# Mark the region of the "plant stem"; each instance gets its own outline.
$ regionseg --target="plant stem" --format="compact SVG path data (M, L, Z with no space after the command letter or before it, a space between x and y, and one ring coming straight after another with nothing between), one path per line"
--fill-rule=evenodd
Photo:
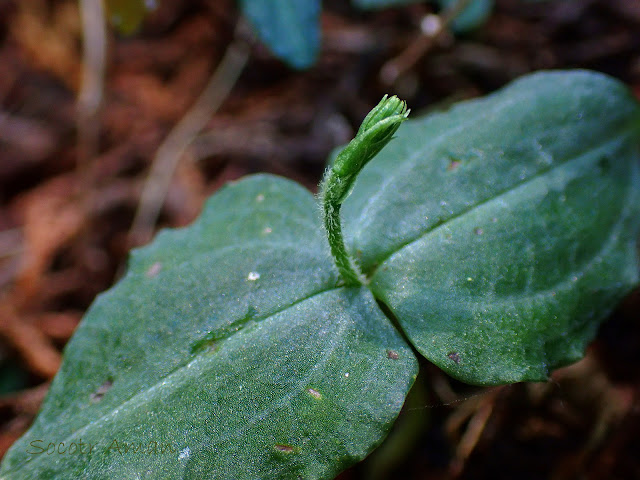
M341 205L348 196L358 174L367 163L390 141L402 122L406 119L409 113L406 107L406 103L394 96L389 98L385 95L381 101L365 118L354 139L339 153L334 162L327 170L320 187L324 218L324 223L331 252L345 286L353 287L362 285L367 282L353 258L347 250L343 236L340 215Z
M345 286L358 286L363 284L364 277L353 259L348 253L344 242L341 224L340 213L341 203L339 200L339 195L341 179L334 173L332 169L329 169L323 182L322 194L324 219L324 223L331 252L337 267L344 282Z

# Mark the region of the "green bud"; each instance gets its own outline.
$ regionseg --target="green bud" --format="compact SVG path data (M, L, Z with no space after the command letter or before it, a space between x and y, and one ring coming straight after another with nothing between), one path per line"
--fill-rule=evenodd
M344 199L348 194L356 176L365 165L389 142L409 113L405 102L395 96L389 97L385 95L379 103L364 119L355 137L338 155L332 167L333 173L343 180L339 199Z
M384 95L384 96L377 106L372 109L367 115L363 121L358 131L357 135L361 135L367 130L375 126L375 124L386 119L397 115L406 117L408 115L406 103L398 98L397 96L388 97L388 95Z
M344 244L339 213L342 202L349 194L361 169L389 142L409 113L405 102L394 96L389 98L386 94L380 102L365 118L355 137L338 155L332 167L327 170L321 186L321 200L323 205L324 223L330 248L336 265L346 286L356 286L363 285L366 280L360 272L355 260L350 256Z

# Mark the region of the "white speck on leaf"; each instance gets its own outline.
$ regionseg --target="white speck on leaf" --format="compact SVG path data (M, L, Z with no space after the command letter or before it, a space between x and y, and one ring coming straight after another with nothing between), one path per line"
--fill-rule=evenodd
M265 227L262 232L264 234L268 234L272 233L272 229L269 227Z
M258 194L256 197L256 202L260 203L264 201L265 197L263 194Z
M190 449L191 448L187 447L180 451L178 459L179 458L180 460L187 459L188 459L190 455Z
M259 279L260 278L260 274L257 272L249 272L247 279L249 281L255 281Z

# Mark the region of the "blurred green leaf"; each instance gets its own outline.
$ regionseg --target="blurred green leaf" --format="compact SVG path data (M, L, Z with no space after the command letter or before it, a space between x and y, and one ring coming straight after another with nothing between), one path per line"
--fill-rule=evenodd
M491 14L494 6L494 0L471 0L469 4L453 21L451 25L452 29L455 33L464 33L478 28L484 24ZM442 9L448 8L456 4L460 0L436 0Z
M354 5L360 8L365 9L379 9L396 6L424 2L424 0L352 0Z
M318 54L320 43L320 30L319 19L321 7L320 0L239 0L241 9L256 30L260 39L265 43L274 54L295 68L302 69L310 67L315 61Z

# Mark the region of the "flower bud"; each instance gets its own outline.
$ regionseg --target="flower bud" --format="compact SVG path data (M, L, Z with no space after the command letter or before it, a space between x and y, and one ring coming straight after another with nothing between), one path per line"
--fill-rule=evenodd
M365 118L355 137L338 155L332 167L332 171L341 181L341 185L339 197L342 201L350 191L356 176L365 165L391 140L401 124L407 117L409 113L405 102L395 96L389 97L385 95L379 103Z

